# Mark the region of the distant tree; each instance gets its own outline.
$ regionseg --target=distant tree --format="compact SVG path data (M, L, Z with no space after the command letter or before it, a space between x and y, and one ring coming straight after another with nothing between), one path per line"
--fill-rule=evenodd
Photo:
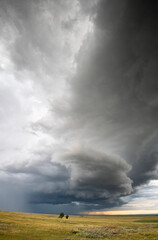
M67 220L69 217L69 215L68 215L65 216Z
M64 213L62 211L59 216L59 218L63 218L64 217Z

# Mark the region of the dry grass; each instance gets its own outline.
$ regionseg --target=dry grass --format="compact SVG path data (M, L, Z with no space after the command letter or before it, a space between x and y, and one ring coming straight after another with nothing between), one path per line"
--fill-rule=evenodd
M13 240L24 240L28 239L35 240L61 240L59 239L68 240L86 240L90 239L97 240L105 239L126 240L158 240L158 216L123 216L119 217L113 216L70 216L69 220L63 219L59 219L57 215L32 214L22 213L8 212L0 211L0 239L6 240L10 239Z

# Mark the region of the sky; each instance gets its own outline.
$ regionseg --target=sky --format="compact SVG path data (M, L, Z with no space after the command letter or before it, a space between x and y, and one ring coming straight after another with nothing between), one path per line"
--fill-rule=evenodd
M21 0L0 0L0 134L0 210L48 213L85 214L158 214L158 79L158 2L153 0Z

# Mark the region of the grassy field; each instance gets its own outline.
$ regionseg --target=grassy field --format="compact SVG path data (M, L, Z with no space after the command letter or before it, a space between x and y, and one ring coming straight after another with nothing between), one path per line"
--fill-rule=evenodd
M8 212L0 211L0 239L7 240L9 239L14 240L24 240L28 239L37 240L61 240L59 239L68 240L75 240L79 239L83 240L94 239L100 239L133 240L140 240L144 239L149 240L158 240L158 216L70 216L68 220L64 219L59 219L57 215L34 214L22 213Z

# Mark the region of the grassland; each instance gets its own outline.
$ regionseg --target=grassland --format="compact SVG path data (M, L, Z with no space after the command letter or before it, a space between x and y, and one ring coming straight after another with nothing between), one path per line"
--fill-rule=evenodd
M76 239L85 240L92 239L97 240L105 239L126 240L158 240L158 216L95 216L70 216L68 220L64 219L59 219L57 215L34 214L22 213L8 212L0 211L0 239L7 240L9 239L14 240L24 240L28 239L35 240L78 240Z

